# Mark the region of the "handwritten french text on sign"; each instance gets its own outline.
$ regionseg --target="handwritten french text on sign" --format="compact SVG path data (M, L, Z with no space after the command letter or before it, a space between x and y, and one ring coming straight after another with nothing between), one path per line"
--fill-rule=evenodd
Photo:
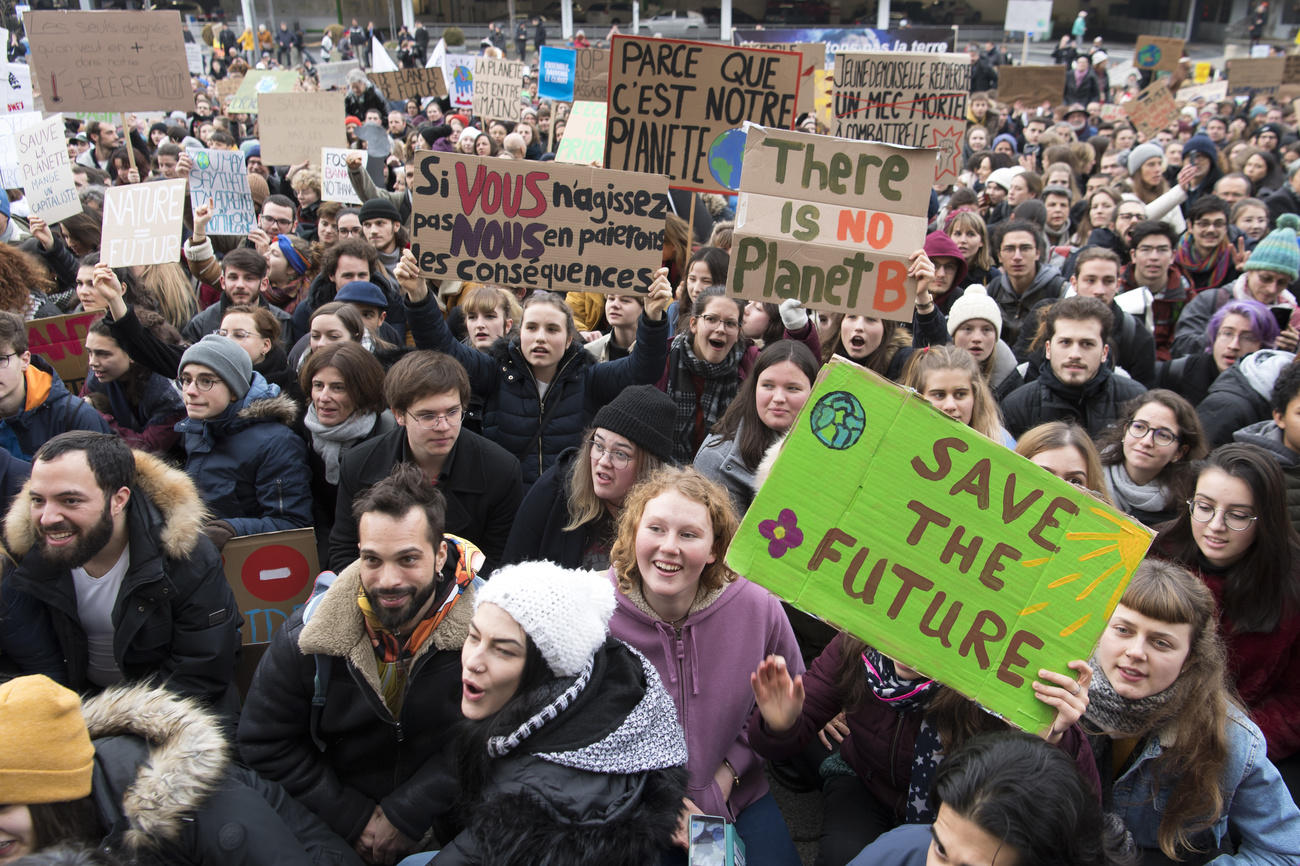
M85 340L89 327L104 314L97 311L76 313L65 315L31 320L26 323L29 350L47 361L71 392L76 393L87 376L88 358L85 348Z
M321 157L322 189L322 200L339 202L359 206L363 203L357 195L349 177L346 161L348 153L359 153L365 159L365 151L353 151L342 148L322 148Z
M1179 115L1179 110L1165 80L1161 79L1153 82L1140 93L1136 99L1124 104L1125 111L1140 135L1149 140L1155 136L1157 132L1177 122Z
M1300 55L1287 55L1284 60L1282 84L1300 84Z
M576 64L574 101L596 101L605 102L608 97L609 65L609 50L598 48L576 49Z
M444 61L444 79L449 91L450 105L456 110L473 109L474 103L476 59L475 55L447 54ZM518 110L508 116L511 120L518 115ZM520 96L516 93L516 103Z
M32 11L23 18L31 47L31 62L47 111L101 111L194 110L194 100L178 11Z
M1024 730L1041 731L1051 722L1053 710L1035 698L1032 684L1041 668L1065 673L1069 660L1086 659L1150 543L1152 533L1109 506L931 407L925 399L847 361L835 359L824 369L727 553L727 565L798 607L852 633L892 657L953 688Z
M596 102L581 101L575 102L567 120L563 137L556 152L555 161L568 164L587 165L600 164L604 158L607 105L604 101Z
M574 101L576 70L576 51L571 49L543 45L539 56L538 93L539 98L568 102Z
M62 114L56 114L39 124L17 132L16 136L19 170L22 177L22 187L32 215L52 224L82 211L69 160Z
M0 115L0 188L13 189L22 187L22 176L18 158L17 141L18 133L41 122L43 118L38 110Z
M244 620L243 644L255 644L269 642L275 631L309 597L313 581L319 569L314 529L306 528L238 537L231 540L222 548L223 570Z
M1036 107L1045 102L1058 103L1062 100L1067 71L1066 66L1040 65L1005 65L998 68L998 84L996 92L998 101L1009 106L1020 100L1026 107Z
M788 51L798 51L802 56L798 99L795 111L797 115L815 112L815 78L817 70L824 70L826 63L826 46L822 43L741 42L741 47Z
M1189 102L1199 98L1211 101L1219 101L1226 98L1228 90L1228 82L1224 80L1204 83L1180 88L1176 95L1177 101Z
M935 183L955 182L962 167L962 141L966 127L966 108L970 74L969 55L907 52L880 53L842 53L836 54L832 135L843 138L938 149L940 153L934 172Z
M673 186L697 191L727 194L737 190L744 137L740 128L746 121L774 128L790 128L794 122L801 60L797 53L738 48L688 41L617 36L613 39L605 165L613 169L669 176Z
M213 215L207 226L207 235L224 235L243 236L256 227L252 197L244 155L241 151L227 151L211 149L195 149L189 151L193 166L190 176L190 199L192 208L197 209L212 200L214 204Z
M289 165L315 160L319 147L346 147L348 143L345 125L345 95L341 92L271 93L258 97L261 108L258 127L262 158L266 164Z
M299 80L297 73L292 71L270 70L250 70L244 77L227 108L229 114L257 114L259 110L259 97L271 93L288 93L293 91Z
M112 268L175 262L180 261L181 228L186 192L186 179L177 179L150 183L109 187L105 194L101 248L102 260Z
M513 120L520 115L522 82L525 64L517 61L479 57L476 62L474 74L473 111L475 115L487 119L500 119Z
M915 299L915 282L907 278L908 256L924 244L934 152L751 126L748 130L728 285L740 297L774 303L792 297L817 310L846 312L910 322Z
M380 89L388 100L423 99L430 96L443 97L448 95L441 68L406 68L391 72L371 73L368 77L373 84Z
M1227 60L1229 93L1236 93L1248 91L1274 91L1281 85L1285 69L1286 58L1281 56L1265 58L1234 58Z
M1172 72L1177 69L1184 50L1184 39L1143 35L1137 41L1133 63L1138 69Z
M553 163L536 163L421 151L414 196L414 251L422 274L427 277L491 283L515 288L596 291L618 294L645 292L654 269L660 268L665 216L669 213L665 178Z

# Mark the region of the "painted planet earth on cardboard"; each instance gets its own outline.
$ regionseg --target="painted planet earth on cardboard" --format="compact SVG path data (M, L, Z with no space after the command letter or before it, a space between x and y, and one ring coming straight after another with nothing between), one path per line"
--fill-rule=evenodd
M746 135L743 129L738 128L725 131L715 138L709 149L708 163L710 172L715 180L721 185L735 191L739 189L740 184Z
M1160 63L1162 55L1160 47L1155 44L1149 44L1142 47L1138 52L1137 56L1138 66L1141 68L1150 68L1154 67Z

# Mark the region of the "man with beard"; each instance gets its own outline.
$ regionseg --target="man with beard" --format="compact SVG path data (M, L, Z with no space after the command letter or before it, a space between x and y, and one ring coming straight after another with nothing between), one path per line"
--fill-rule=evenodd
M478 552L458 538L444 535L446 503L439 489L427 483L419 467L405 462L354 500L361 556L340 573L327 590L294 615L279 629L260 665L245 702L237 734L242 757L265 778L278 782L349 842L368 863L391 863L408 853L439 818L451 810L459 794L448 735L460 719L461 676L460 655L474 606L472 562Z
M0 583L0 653L5 667L23 674L43 674L82 693L122 682L151 681L234 713L238 705L233 680L242 621L215 548L202 532L204 509L192 482L183 472L144 452L134 452L117 436L76 430L52 438L36 452L29 484L15 500L6 518L6 543L15 560Z
M196 314L182 329L182 336L190 343L196 343L204 336L219 329L227 307L239 305L267 307L281 323L282 329L287 329L291 320L290 315L281 309L266 302L261 293L269 283L269 264L263 256L251 248L241 247L227 253L221 262L219 284L222 290L219 301ZM195 237L199 236L197 225L201 222L206 227L206 217L210 217L210 203L196 210L196 228Z

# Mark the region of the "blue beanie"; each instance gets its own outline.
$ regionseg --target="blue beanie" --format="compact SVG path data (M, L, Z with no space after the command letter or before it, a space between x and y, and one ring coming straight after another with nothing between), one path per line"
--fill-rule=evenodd
M1284 213L1278 217L1275 230L1260 240L1243 266L1242 270L1262 270L1284 274L1290 281L1294 281L1300 273L1300 245L1297 240L1297 231L1300 227L1300 217L1293 213Z
M1201 153L1217 164L1219 150L1207 135L1197 134L1186 141L1183 146L1183 155L1185 160L1189 154Z
M1019 155L1019 150L1018 143L1015 137L1007 133L1003 133L995 137L993 143L994 146L1005 140L1011 145L1013 153Z

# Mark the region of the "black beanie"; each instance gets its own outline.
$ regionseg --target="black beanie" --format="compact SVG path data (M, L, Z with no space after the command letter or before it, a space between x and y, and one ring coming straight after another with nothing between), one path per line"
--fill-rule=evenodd
M624 388L616 398L596 412L593 427L606 429L623 437L666 463L673 463L673 436L676 408L672 399L653 385L637 385Z
M374 198L364 203L360 210L359 220L363 225L367 220L378 219L386 219L401 223L401 217L396 207L388 200L384 198Z

